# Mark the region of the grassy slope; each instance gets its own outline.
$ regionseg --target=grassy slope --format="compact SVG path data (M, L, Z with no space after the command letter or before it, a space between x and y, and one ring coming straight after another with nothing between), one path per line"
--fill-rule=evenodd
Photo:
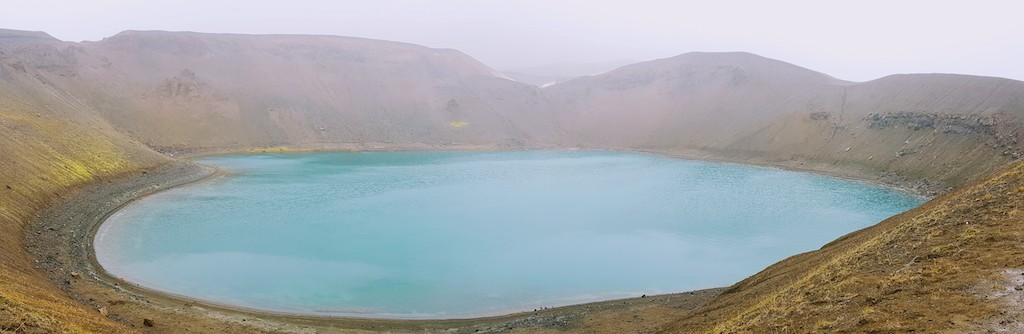
M4 62L0 68L0 169L0 281L0 332L119 332L125 330L120 325L103 319L96 311L87 309L65 296L34 269L22 245L22 235L36 213L51 201L81 185L162 163L164 158L119 134L75 98L59 87L46 75L37 75L36 68L60 65L60 61L51 57L57 49L35 47L27 48L8 42L0 47Z
M972 332L990 329L1019 331L1019 302L1020 274L1024 268L1024 235L1021 228L1024 219L1024 163L1020 163L939 197L919 207L838 239L819 250L788 258L733 286L708 306L667 328L665 332L870 332L886 331L951 332Z

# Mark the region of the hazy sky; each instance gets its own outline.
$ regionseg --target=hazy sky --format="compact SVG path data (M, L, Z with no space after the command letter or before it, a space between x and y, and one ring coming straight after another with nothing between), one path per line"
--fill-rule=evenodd
M68 1L64 0L35 0L6 2L0 15L1 28L45 31L64 41L98 40L124 30L160 30L247 33L328 34L393 40L460 50L499 70L561 62L586 63L624 59L645 60L668 57L691 51L746 51L804 66L845 80L864 81L895 73L940 72L998 76L1024 80L1024 1L1010 0L930 1L906 0L708 1L563 1L555 0L483 1L460 0L348 1L307 0L263 1L174 0L170 1L114 0Z

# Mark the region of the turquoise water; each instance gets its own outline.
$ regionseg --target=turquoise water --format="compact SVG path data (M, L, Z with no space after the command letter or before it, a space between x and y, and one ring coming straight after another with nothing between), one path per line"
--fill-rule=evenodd
M487 315L605 299L665 293L730 285L785 257L817 248L829 241L920 204L921 200L893 190L851 181L775 169L674 159L649 155L609 152L382 152L237 155L205 158L198 162L219 166L230 175L157 194L132 203L112 216L98 231L95 245L99 263L113 275L150 288L218 303L283 312L406 318L448 318Z

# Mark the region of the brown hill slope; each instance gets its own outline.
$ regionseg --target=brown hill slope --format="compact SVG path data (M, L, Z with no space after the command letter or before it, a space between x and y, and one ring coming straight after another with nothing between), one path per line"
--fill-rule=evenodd
M515 146L552 140L554 133L537 88L503 79L498 73L456 50L434 49L410 44L334 36L242 35L128 31L98 42L89 42L75 47L79 76L70 82L118 128L153 147L195 148L199 147L236 148L283 145L289 146L380 143L393 145L410 144L445 145L459 144Z
M1021 229L1024 216L1024 162L1013 166L935 199L919 207L886 220L877 225L847 235L815 251L788 258L733 286L710 304L667 328L664 332L895 332L983 332L987 330L1019 332L1024 328L1024 314L1020 309L1024 296L1024 247L1024 236Z
M545 88L562 126L572 130L567 143L584 146L630 148L818 170L892 182L910 179L934 191L963 183L980 173L991 171L1020 156L1024 115L1024 82L995 78L954 75L896 75L864 83L845 82L800 67L746 53L689 53L681 56L628 66L599 76L583 78Z

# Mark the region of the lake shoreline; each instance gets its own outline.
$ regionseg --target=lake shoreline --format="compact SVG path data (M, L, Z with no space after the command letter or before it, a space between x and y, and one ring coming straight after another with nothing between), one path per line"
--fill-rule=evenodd
M105 310L111 318L130 326L142 324L142 319L152 319L159 324L174 322L207 328L222 326L239 327L225 332L268 331L298 332L339 328L376 331L427 332L454 330L458 333L490 332L525 327L548 328L570 328L581 325L585 318L616 317L631 309L655 309L681 312L701 306L726 289L719 288L580 304L490 317L438 320L411 320L284 314L209 303L140 287L107 274L97 263L92 243L98 228L109 215L131 202L155 193L223 175L217 169L189 162L176 161L136 174L102 180L67 195L39 214L39 218L29 227L25 236L26 247L36 263L36 268L64 293L95 310Z
M114 319L129 325L142 324L140 318L171 319L186 319L196 326L238 326L247 330L301 332L311 329L330 328L360 329L378 331L436 331L454 329L456 333L528 326L538 326L548 328L575 328L582 326L597 314L612 318L623 315L632 309L650 307L665 307L677 310L676 317L709 301L726 289L720 288L574 305L493 317L444 320L408 320L284 314L213 304L139 287L107 274L96 262L92 245L97 229L109 215L130 202L161 191L215 177L221 173L216 169L184 161L176 161L141 173L108 180L99 180L68 196L42 212L39 217L27 230L25 239L29 254L36 258L36 267L60 289L75 299L98 310L106 309ZM735 161L639 150L620 150L638 153L647 153L686 159L722 162L743 163ZM330 151L313 149L279 149L262 151L257 149L238 153ZM471 147L456 150L485 151L508 150L500 147ZM209 155L196 153L192 157ZM214 154L229 154L233 152L219 152ZM784 166L767 166L788 169Z
M844 168L825 163L817 163L800 160L766 160L756 155L746 154L721 154L701 149L673 148L669 149L659 148L601 147L576 146L572 147L556 145L522 146L470 145L445 145L413 144L397 145L385 143L345 144L286 146L272 146L243 149L201 149L178 153L172 157L188 160L204 157L239 154L280 153L349 152L410 151L524 151L540 150L563 151L608 151L657 155L665 157L689 160L747 165L810 173L867 183L897 190L925 200L929 200L950 190L932 182L904 177L876 171L853 168Z

